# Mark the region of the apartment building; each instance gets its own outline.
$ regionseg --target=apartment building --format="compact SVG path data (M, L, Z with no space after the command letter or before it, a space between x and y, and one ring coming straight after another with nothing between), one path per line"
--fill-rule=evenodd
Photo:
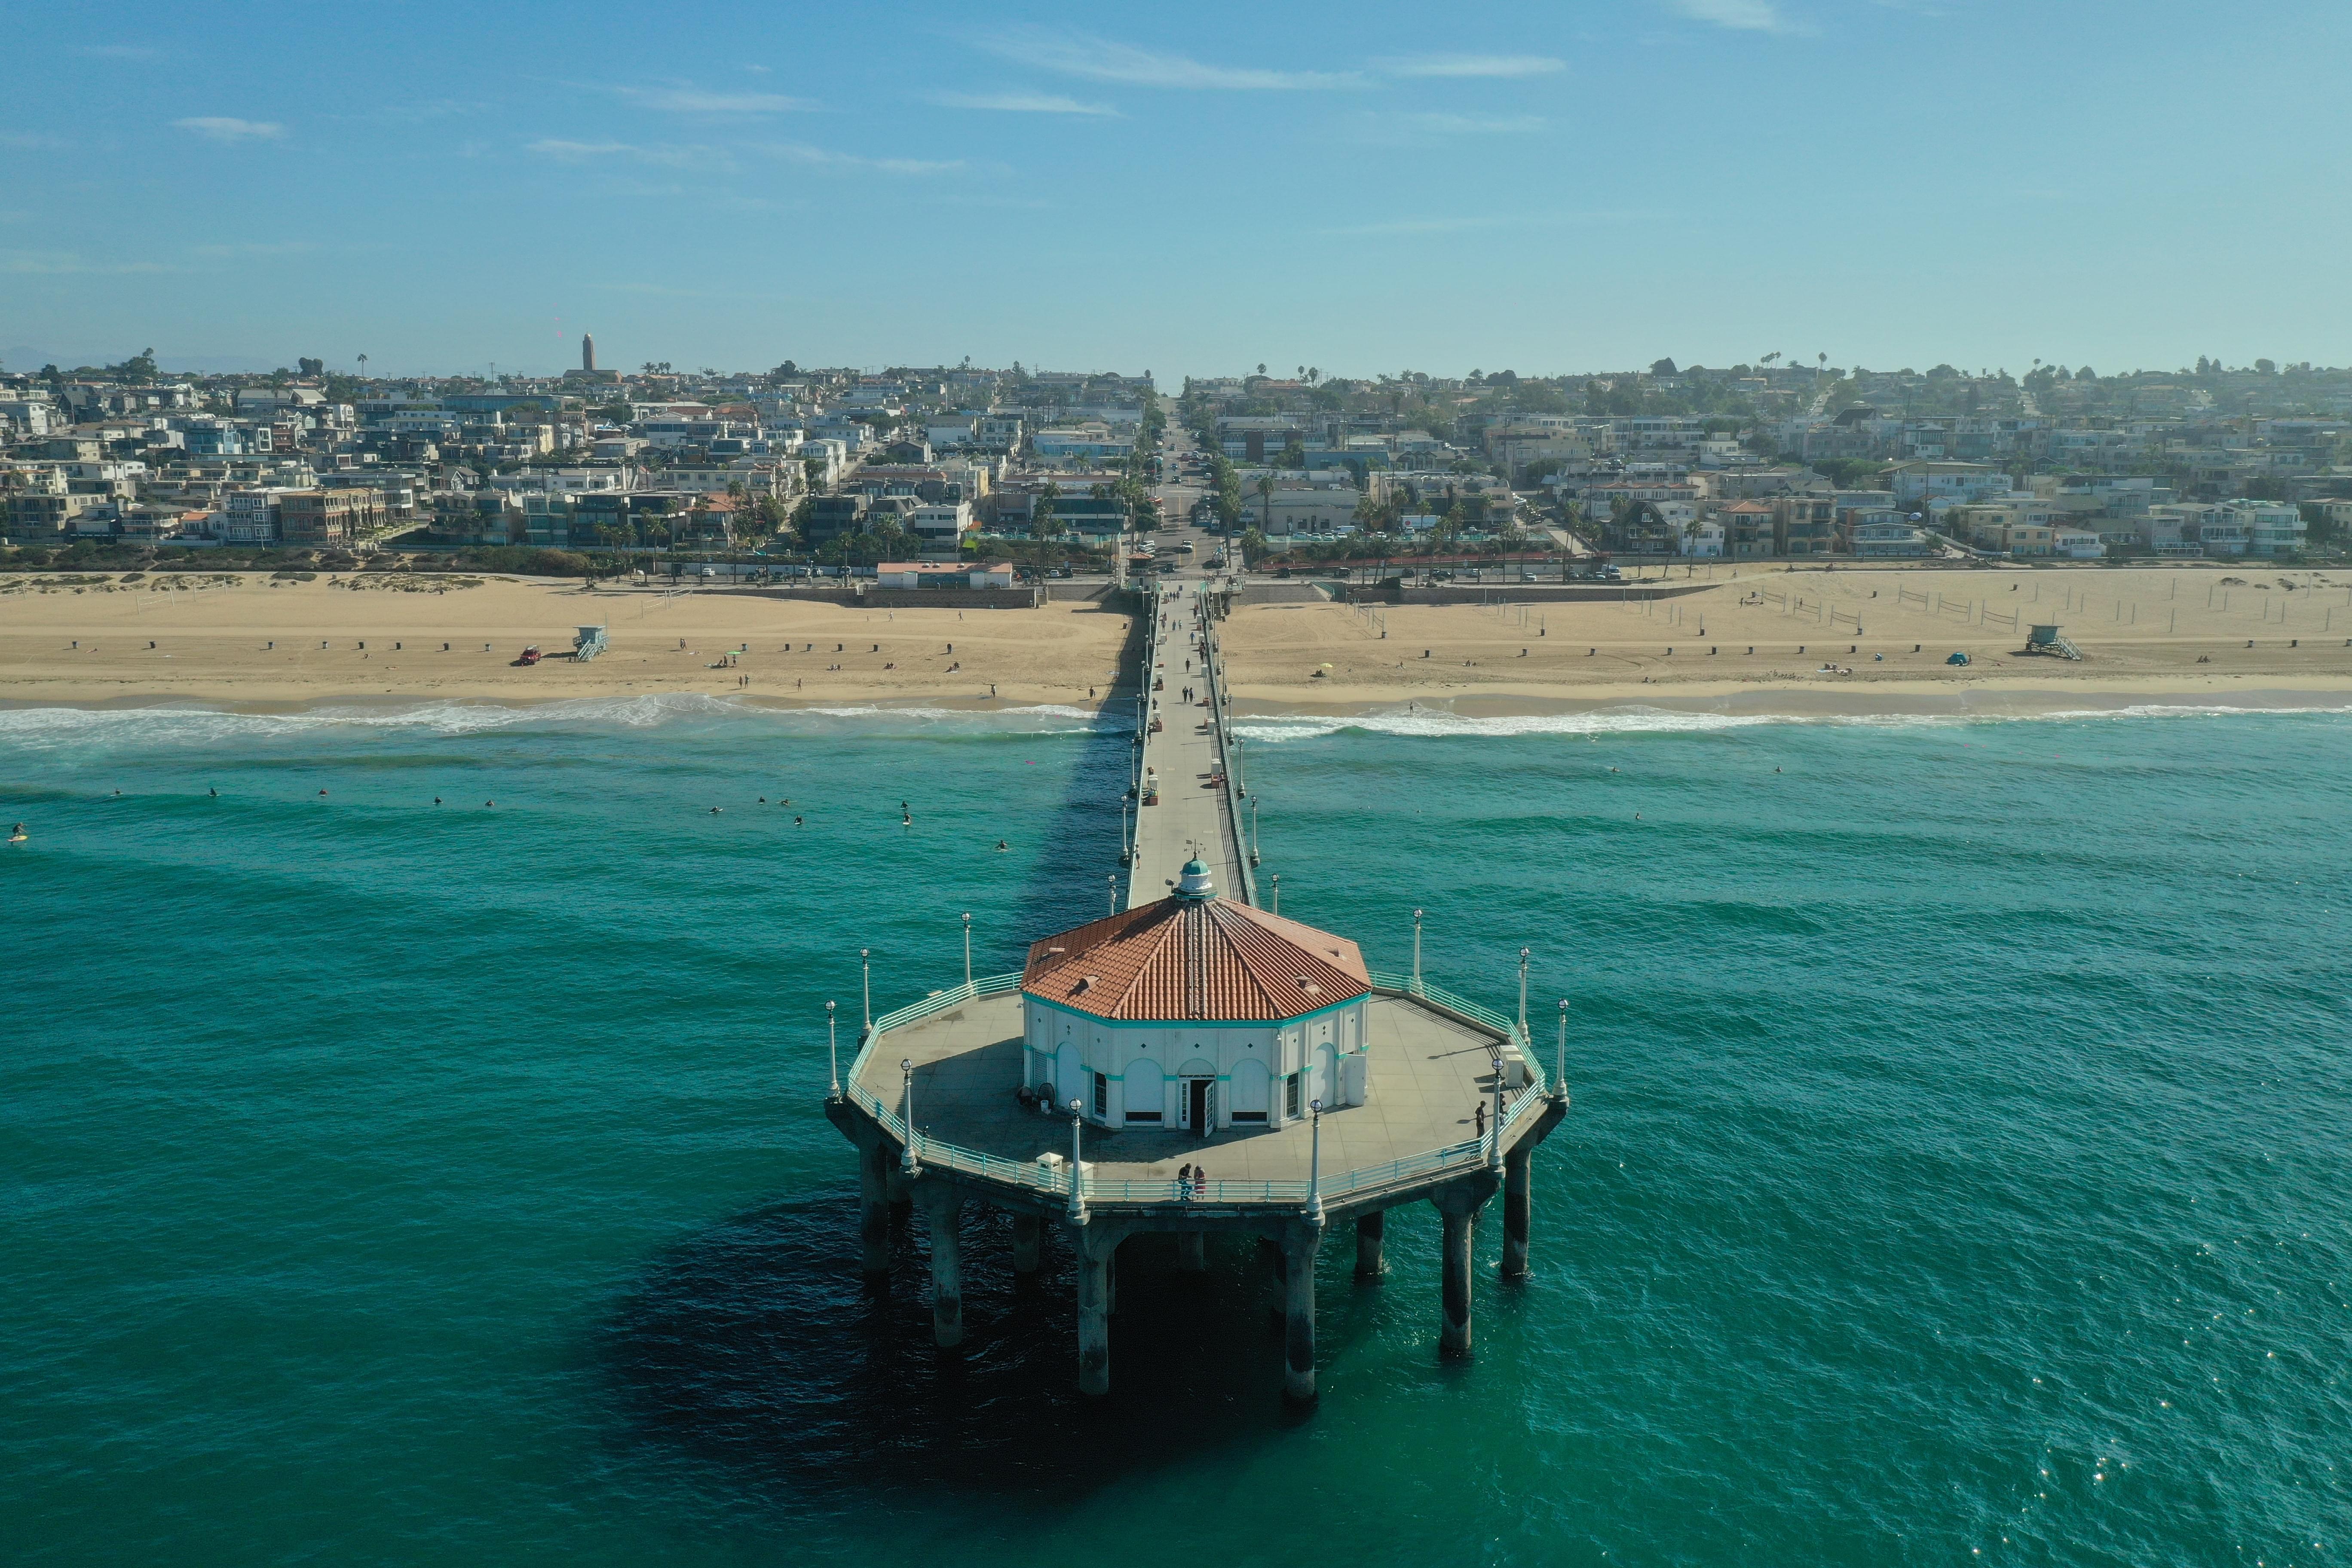
M349 546L362 542L383 521L378 492L371 489L338 488L278 492L276 499L279 538L289 546Z

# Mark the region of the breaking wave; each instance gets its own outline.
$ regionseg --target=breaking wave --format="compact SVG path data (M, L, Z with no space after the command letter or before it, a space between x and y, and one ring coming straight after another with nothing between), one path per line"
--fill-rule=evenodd
M1259 715L1235 721L1234 733L1244 741L1267 744L1317 739L1340 732L1436 739L1703 732L1774 726L1872 728L1936 728L2022 721L2079 721L2099 720L2232 717L2256 715L2339 716L2352 712L2352 705L2275 706L2143 702L2112 708L2046 710L1980 710L1939 713L1738 713L1679 710L1643 706L1601 708L1575 712L1492 716L1466 715L1438 708L1388 710L1354 715Z
M41 749L71 744L204 745L367 731L452 737L526 729L644 729L698 722L770 722L782 728L838 731L853 723L887 731L959 729L980 734L1069 734L1115 728L1086 710L1054 703L979 710L869 705L782 708L696 693L661 693L514 705L485 701L432 700L401 704L330 705L288 712L247 712L185 706L100 709L49 707L0 710L0 743Z

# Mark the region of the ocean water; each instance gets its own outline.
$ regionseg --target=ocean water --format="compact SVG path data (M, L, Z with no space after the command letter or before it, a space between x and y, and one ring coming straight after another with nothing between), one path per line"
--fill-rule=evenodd
M1012 967L1027 940L1104 909L1128 742L1076 713L767 713L710 700L647 699L522 710L448 705L270 716L0 711L0 812L31 834L1 858L0 1552L20 1563L1033 1563L1108 1553L1139 1564L1300 1560L1421 1563L2328 1563L2352 1546L2351 967L2352 714L2146 711L2021 720L1796 722L1623 712L1560 720L1253 720L1245 763L1286 912L1358 936L1376 965L1407 967L1417 905L1432 978L1507 1007L1527 945L1537 1037L1552 1051L1563 997L1572 1114L1536 1158L1535 1277L1504 1287L1482 1226L1475 1362L1439 1363L1434 1214L1392 1215L1386 1280L1356 1286L1340 1237L1319 1270L1322 1405L1286 1416L1263 1261L1236 1247L1193 1278L1147 1254L1122 1266L1109 1402L1078 1402L1066 1253L1034 1295L1013 1292L997 1222L971 1221L965 1356L930 1350L917 1237L883 1298L856 1281L850 1150L823 1119L828 997L855 1026L866 947L877 1012L961 979L963 911L982 972Z

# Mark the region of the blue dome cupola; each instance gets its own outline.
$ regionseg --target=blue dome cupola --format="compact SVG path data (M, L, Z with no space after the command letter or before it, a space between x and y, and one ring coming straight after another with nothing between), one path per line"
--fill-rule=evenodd
M1177 899L1192 902L1205 901L1214 897L1211 869L1197 855L1186 862L1182 868L1173 895Z

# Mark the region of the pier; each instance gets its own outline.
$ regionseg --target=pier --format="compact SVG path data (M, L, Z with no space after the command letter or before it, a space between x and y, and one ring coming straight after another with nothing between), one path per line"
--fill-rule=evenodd
M1174 885L1183 864L1196 853L1209 866L1216 885L1248 903L1257 901L1240 830L1242 787L1227 740L1228 702L1213 667L1216 624L1212 609L1221 599L1211 577L1180 579L1149 598L1139 754L1133 779L1140 804L1148 782L1156 784L1156 804L1138 805L1130 845L1128 908L1160 898Z
M1387 1268L1384 1215L1397 1205L1428 1201L1441 1213L1439 1353L1467 1357L1474 1348L1474 1231L1495 1196L1503 1197L1502 1277L1525 1277L1531 1251L1531 1155L1568 1111L1565 1090L1541 1069L1524 1016L1513 1017L1431 984L1412 974L1369 970L1353 942L1262 910L1240 827L1247 787L1229 752L1227 699L1215 665L1220 592L1208 575L1187 575L1149 595L1125 907L1033 945L1023 971L975 979L873 1020L829 1090L826 1114L858 1150L864 1268L887 1274L892 1208L910 1205L928 1225L935 1342L950 1350L964 1339L959 1226L966 1205L989 1204L1011 1214L1014 1274L1034 1275L1049 1237L1059 1237L1078 1263L1078 1386L1095 1395L1110 1391L1109 1329L1120 1245L1140 1233L1173 1233L1181 1268L1203 1268L1211 1237L1255 1237L1271 1255L1283 1301L1285 1397L1302 1405L1316 1400L1315 1258L1335 1228L1353 1227L1357 1280L1375 1283Z

